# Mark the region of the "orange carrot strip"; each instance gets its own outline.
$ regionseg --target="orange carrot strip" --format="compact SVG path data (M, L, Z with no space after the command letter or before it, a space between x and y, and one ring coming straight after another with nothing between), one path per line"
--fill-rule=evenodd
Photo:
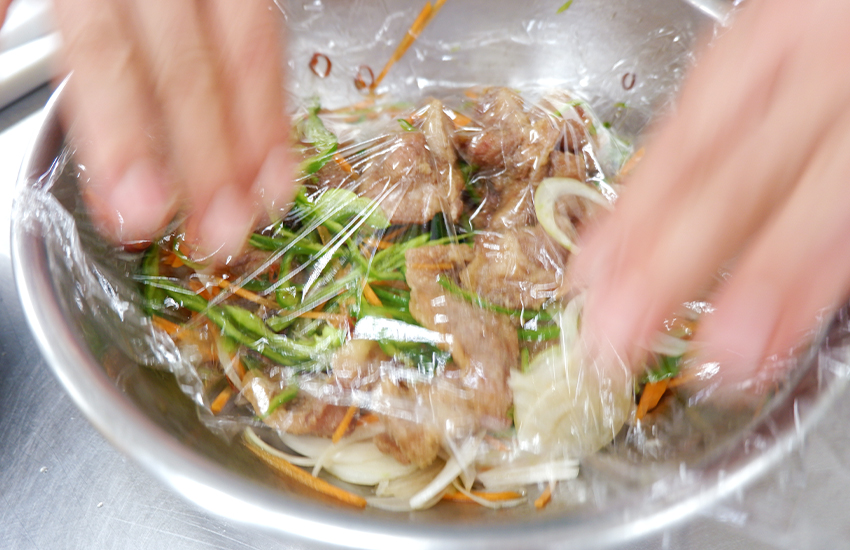
M372 413L369 413L362 415L358 418L357 423L358 425L373 424L379 422L380 418L376 414Z
M232 388L228 384L218 395L212 403L210 407L212 413L216 415L220 412L230 399L233 392Z
M464 127L471 123L471 119L470 119L464 115L456 113L453 119L454 126L458 128Z
M263 305L270 308L278 308L278 304L276 302L260 296L239 286L235 286L225 279L217 278L217 283L219 287L226 290L230 290L233 294L243 298L259 305Z
M539 510L544 508L551 500L554 483L550 483L543 492L534 502L535 508Z
M507 501L522 498L521 494L512 491L494 492L470 491L473 495L491 502ZM465 494L459 491L452 493L447 493L441 498L444 500L458 502L463 502L474 503L475 501Z
M243 364L241 360L237 357L234 363L234 368L240 380L244 378L246 373L246 369Z
M394 64L403 57L409 47L413 43L430 20L433 8L429 0L420 12L392 55L379 74L374 80L370 86L370 91L374 91L378 86Z
M212 299L212 295L204 285L195 279L189 279L189 286L191 290L208 301Z
M170 260L169 265L174 268L178 268L184 265L184 264L181 258L176 254L175 255L172 251Z
M415 263L408 266L413 269L431 270L438 271L442 271L452 269L456 267L455 264L446 262L444 263L435 263L431 264L425 263Z
M674 388L692 381L697 378L698 374L698 369L684 369L679 375L674 378L670 379L667 388Z
M325 481L306 472L300 468L281 458L270 454L249 441L245 439L246 446L261 460L274 469L278 473L302 484L313 490L359 508L365 508L367 503L364 498L339 488Z
M410 287L403 281L393 280L376 280L370 282L370 286L389 287L394 288L402 290L409 291Z
M383 306L382 302L371 287L367 281L363 288L363 295L366 300L370 305L377 306Z
M650 382L645 385L638 406L635 419L640 420L651 410L657 405L668 387L669 379L664 379L657 382Z
M464 95L469 98L475 100L479 99L479 94L475 91L471 89L468 89L464 91Z
M383 237L383 241L391 242L400 235L404 233L408 229L405 227L401 227L391 232Z
M340 441L347 431L351 424L351 422L358 409L356 405L351 405L347 410L342 420L335 430L332 436L332 442L337 443Z
M176 334L182 330L181 326L174 323L163 318L154 315L151 319L152 323L158 328L164 330L167 334L172 335Z
M346 173L351 174L353 173L353 169L346 159L339 153L334 153L333 157L336 162Z
M637 165L643 157L645 150L644 148L640 148L627 160L619 172L618 177L621 178L628 176Z

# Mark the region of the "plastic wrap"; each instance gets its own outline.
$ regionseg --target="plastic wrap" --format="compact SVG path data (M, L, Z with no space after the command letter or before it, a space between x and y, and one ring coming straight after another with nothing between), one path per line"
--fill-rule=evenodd
M73 191L55 192L54 181L84 181L85 172L67 151L39 186L24 189L16 202L18 220L39 227L46 236L57 283L98 329L83 335L97 351L106 339L142 365L172 371L208 427L223 438L245 435L248 447L359 486L371 505L394 510L427 508L443 498L472 500L491 507L545 505L547 494L574 511L600 509L621 498L649 503L661 493L685 494L707 485L702 466L723 467L725 451L743 439L759 446L766 435L752 431L796 390L797 373L755 410L730 412L677 390L681 359L703 302L688 304L649 354L644 372L597 362L580 337L581 294L565 276L571 256L580 253L580 230L600 209L611 208L640 131L667 104L687 67L697 27L684 2L665 2L665 15L616 19L623 5L569 7L587 21L608 20L627 46L601 47L593 25L562 27L549 3L505 3L502 10L483 10L474 24L455 15L450 2L378 87L379 96L366 95L356 85L375 76L420 8L410 3L289 3L282 6L291 33L290 64L295 146L300 156L298 196L288 210L272 213L255 232L244 254L221 265L197 265L181 250L180 224L146 251L127 252L105 244L89 224L80 197ZM817 377L833 390L845 380L843 325L833 326L833 347L804 353L807 361L818 355ZM663 381L658 400L643 400L648 384Z

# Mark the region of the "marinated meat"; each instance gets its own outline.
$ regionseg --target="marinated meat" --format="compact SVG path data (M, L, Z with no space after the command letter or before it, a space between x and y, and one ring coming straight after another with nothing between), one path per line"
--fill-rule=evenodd
M457 158L452 145L452 123L438 101L432 101L422 113L421 131L406 131L393 135L383 146L386 152L368 167L358 182L359 187L355 191L364 196L377 200L394 224L419 224L428 222L439 212L443 212L449 220L457 221L463 208L461 196L464 187L462 175L457 166Z
M300 392L294 400L278 408L263 418L263 422L275 429L297 435L309 434L324 437L331 437L345 416L347 407L330 404L305 392ZM280 389L279 385L258 373L252 371L247 374L243 382L243 395L251 404L256 412L260 415L269 408L269 402Z
M423 395L417 395L414 390L397 381L386 378L381 385L383 398L387 399L393 410L393 415L383 414L379 416L387 432L376 438L376 442L383 451L389 453L404 464L412 463L421 468L427 467L435 460L442 445L441 433L434 419L412 418L403 418L401 413L406 412L412 416L423 408L419 401L428 396L427 388L423 390Z
M517 309L539 309L546 301L564 294L564 272L569 252L550 238L540 225L495 232L484 232L476 238L474 256L461 277L462 281L468 281L469 288L489 301L502 306Z
M455 143L462 157L469 163L481 169L494 172L492 179L497 189L516 183L538 182L545 176L549 152L553 150L561 134L549 116L544 113L526 111L522 100L516 93L506 88L492 88L485 91L476 105L477 121L481 126L456 133Z
M455 273L463 269L472 258L473 250L465 245L429 246L406 251L407 282L411 288L410 312L419 323L428 328L451 336L450 350L455 364L460 368L459 387L468 393L469 399L461 399L472 409L475 419L482 425L507 426L506 414L511 402L511 394L507 384L510 368L517 364L519 353L517 332L507 316L488 311L450 293L439 284L438 277ZM439 402L447 403L444 396L451 394L460 395L457 391L447 391L433 397Z

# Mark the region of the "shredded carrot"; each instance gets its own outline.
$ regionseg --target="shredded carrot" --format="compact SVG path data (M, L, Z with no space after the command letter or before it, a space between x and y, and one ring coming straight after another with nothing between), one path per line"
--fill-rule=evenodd
M346 173L351 174L353 173L353 169L346 159L339 153L334 153L333 157L336 162Z
M161 317L154 316L150 318L152 322L157 328L164 330L167 334L172 335L176 334L182 330L182 327L176 324Z
M257 304L272 308L278 308L278 303L258 295L241 287L232 285L229 281L221 278L217 278L217 285L223 289L228 290L233 294Z
M412 269L430 270L439 271L443 271L452 269L456 267L453 263L444 262L442 263L416 263L410 264L409 268Z
M361 425L372 424L379 422L380 418L376 414L372 413L367 413L359 417L357 421L357 425Z
M314 319L325 320L331 322L336 322L342 324L348 323L350 318L346 315L337 313L328 313L314 310L305 312L299 315L299 317L310 319Z
M636 419L640 420L650 411L657 406L661 398L665 392L669 383L669 379L664 379L657 382L650 382L645 385L641 397L636 413Z
M477 100L479 98L479 94L475 90L469 89L468 89L464 91L464 95L469 98L473 100Z
M471 119L459 113L455 113L453 120L454 125L458 128L464 127L471 123Z
M539 510L545 508L551 500L552 495L552 491L554 487L554 483L550 483L543 492L534 502L535 508Z
M178 268L184 265L184 263L180 257L172 252L171 254L170 252L171 257L169 263L170 266L174 268Z
M366 300L370 305L377 306L383 306L382 302L371 287L368 282L364 282L363 295Z
M679 386L690 382L696 379L699 373L698 369L686 369L681 372L674 378L670 379L667 388L674 388Z
M381 287L388 287L395 288L401 290L409 291L410 287L403 281L393 280L376 280L370 282L370 285L374 287L376 286Z
M382 250L386 249L392 246L393 244L392 242L388 242L385 240L379 240L369 238L371 239L365 239L365 243L370 247Z
M408 229L405 227L401 227L391 232L383 237L383 241L387 242L391 242L395 240L399 236L404 233Z
M234 363L234 368L240 380L244 378L246 373L246 369L243 364L241 360L237 357Z
M279 473L318 492L359 508L365 508L367 503L364 498L339 488L325 481L306 472L300 468L281 458L273 455L246 439L245 440L246 446L260 459Z
M645 148L640 148L625 162L618 175L619 179L628 176L633 170L644 156Z
M340 441L350 427L352 420L358 409L356 405L351 405L347 410L342 420L335 430L332 436L332 442L337 443Z
M212 403L210 407L212 413L216 415L220 412L230 399L233 393L232 389L228 384L218 395Z
M377 77L370 86L370 91L374 91L378 86L394 64L403 57L406 52L424 29L433 19L444 4L446 0L437 0L432 7L431 1L427 2L414 21L401 41L393 54Z
M491 502L507 501L522 498L521 494L513 491L493 492L471 491L471 494L475 496ZM475 503L475 501L467 495L459 491L455 492L448 492L443 495L442 499L447 501L460 502Z
M212 299L212 295L204 285L195 279L189 279L189 286L191 290L208 301Z

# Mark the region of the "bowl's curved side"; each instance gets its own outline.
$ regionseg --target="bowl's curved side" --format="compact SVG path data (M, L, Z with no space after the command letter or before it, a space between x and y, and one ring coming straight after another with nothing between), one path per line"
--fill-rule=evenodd
M509 511L500 512L499 521L471 515L471 524L461 525L450 513L430 512L421 519L375 512L354 512L314 502L299 495L282 493L229 469L180 440L179 436L121 392L85 344L63 310L61 299L51 277L47 251L37 224L22 224L12 216L12 252L15 278L26 317L48 364L85 416L112 444L187 499L218 515L280 532L292 538L347 547L372 548L557 548L568 542L581 547L603 547L632 540L685 519L754 480L783 458L845 387L845 379L838 377L819 393L818 384L801 385L798 391L786 398L787 406L774 409L763 424L780 435L770 435L767 446L755 453L740 440L725 458L699 471L701 492L672 490L636 510L624 502L576 522L555 513L538 515ZM50 101L34 147L25 160L19 177L18 188L38 186L64 144L57 111L64 83ZM806 376L818 377L817 357L813 357Z

